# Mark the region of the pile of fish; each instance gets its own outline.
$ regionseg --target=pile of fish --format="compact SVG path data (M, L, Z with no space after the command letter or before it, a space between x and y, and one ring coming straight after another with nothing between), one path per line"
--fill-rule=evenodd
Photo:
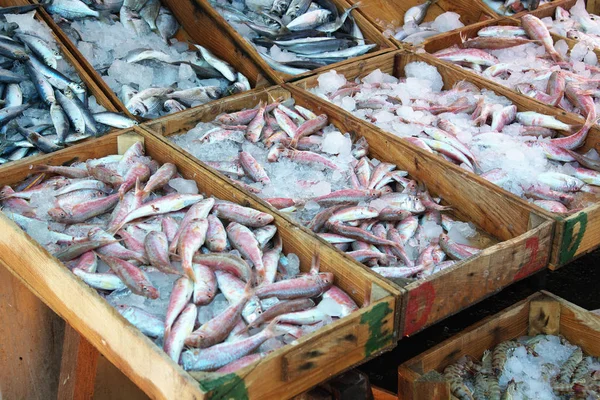
M88 99L88 91L71 65L63 60L51 33L45 25L34 19L35 10L22 15L8 13L30 10L33 6L2 8L2 14L0 21L0 63L0 90L3 107L0 111L0 165L40 153L49 153L60 149L67 145L94 136L100 136L111 127L129 127L136 123L121 115L109 112L97 104L93 96Z
M521 18L521 26L489 26L479 30L476 37L468 39L463 38L460 45L441 50L433 54L439 59L459 65L487 78L546 104L559 107L568 112L578 113L587 118L587 122L591 124L595 122L600 96L600 69L596 54L582 41L569 50L568 45L563 39L555 43L547 28L539 18L531 15L526 15Z
M467 356L445 368L443 374L446 380L450 382L450 387L453 395L460 400L519 399L595 399L600 396L600 363L598 358L585 355L581 347L571 344L563 336L538 335L533 337L524 337L500 343L492 351L486 350L480 362Z
M591 48L600 48L600 17L596 15L587 12L584 0L579 0L569 11L559 6L556 7L554 18L550 17L542 18L542 20L548 28L550 32L555 34L582 42Z
M319 85L311 90L316 94L387 131L403 138L412 144L473 172L519 196L529 199L542 208L558 213L573 212L597 202L600 182L600 158L594 149L584 155L574 151L584 144L589 128L595 120L595 109L590 107L591 116L584 125L567 125L554 117L534 112L517 112L517 107L507 99L463 80L450 90L442 90L443 82L436 68L424 62L413 62L405 67L405 78L398 79L378 70L363 78L361 83L346 80L344 76L333 71L321 75L318 79ZM565 94L583 106L589 104L589 97L578 92L573 85L567 84ZM552 81L564 75L554 71Z
M270 67L277 71L292 75L301 74L317 68L364 54L375 48L376 44L367 43L360 29L351 15L351 11L360 5L357 3L340 14L335 4L330 0L320 0L312 2L311 0L249 0L243 1L211 0L211 4L233 28L253 44Z
M553 0L483 0L485 4L486 4L499 14L505 15L513 13L519 13L523 11L534 11L540 6L551 2Z
M404 15L404 25L398 29L394 29L394 27L389 28L384 34L389 35L399 40L416 45L421 43L427 39L438 34L463 27L465 26L460 20L460 15L454 12L446 12L439 15L433 22L423 23L429 7L437 2L437 0L428 0L424 3L410 8Z
M450 266L457 260L467 258L492 244L490 238L479 232L470 224L454 220L444 213L449 207L438 205L439 199L433 200L427 190L394 165L368 157L369 145L363 137L353 143L349 134L343 134L330 123L326 114L317 115L291 100L260 103L256 108L219 115L212 123L200 123L193 129L183 134L168 136L170 140L210 166L230 177L235 183L263 198L273 206L291 215L333 245L353 258L370 266L381 275L390 278L423 277Z
M87 5L79 0L53 0L46 8L54 17L59 25L88 61L103 77L106 82L133 115L146 118L152 118L179 111L226 96L252 89L246 77L202 46L179 41L174 38L179 29L178 22L167 8L161 6L160 0L97 1Z
M283 244L271 215L254 209L199 194L194 182L179 178L175 164L160 164L144 155L143 146L138 142L122 155L113 155L65 166L34 165L34 176L13 189L7 185L1 190L3 212L70 269L74 274L101 294L130 322L162 346L165 352L187 370L232 371L259 360L267 353L358 309L353 300L334 283L334 275L329 272L319 272L318 255L313 262L309 273L300 273L298 257L291 253L286 256L282 251Z

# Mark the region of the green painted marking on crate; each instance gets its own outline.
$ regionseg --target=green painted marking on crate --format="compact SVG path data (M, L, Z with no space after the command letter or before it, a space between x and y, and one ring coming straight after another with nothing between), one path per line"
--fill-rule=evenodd
M365 345L365 356L368 357L388 344L393 338L392 332L383 329L383 325L384 319L393 312L386 301L373 306L372 310L363 314L360 321L361 325L367 324L369 328L369 338Z
M244 380L234 373L231 373L218 378L202 380L199 383L202 390L208 393L207 399L225 399L248 400L249 398L246 386Z
M575 216L570 218L565 221L564 228L563 237L560 249L559 258L559 262L561 265L566 263L574 257L585 234L586 228L587 228L588 216L585 212L580 212ZM575 237L574 236L574 231L578 225L579 229Z

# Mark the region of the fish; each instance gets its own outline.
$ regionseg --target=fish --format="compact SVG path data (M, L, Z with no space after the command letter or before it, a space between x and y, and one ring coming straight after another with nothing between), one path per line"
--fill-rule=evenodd
M168 182L179 177L176 166L169 163L161 165L146 155L143 145L138 143L127 149L123 155L110 155L96 159L75 160L60 166L45 166L38 169L44 173L38 177L0 191L0 200L3 212L36 238L35 230L45 223L48 231L40 240L57 258L62 259L78 280L104 295L115 291L113 306L129 323L149 337L159 339L165 352L177 363L183 363L190 344L205 348L201 358L217 359L218 368L230 364L232 352L238 358L252 355L265 340L291 332L298 338L315 328L301 326L278 330L273 323L255 337L245 332L245 321L252 322L269 303L273 293L292 302L299 295L306 308L311 308L320 301L320 294L330 290L329 296L344 305L349 314L359 308L343 290L334 286L335 276L330 272L319 272L318 260L305 268L310 274L293 279L292 263L288 264L290 276L281 276L275 281L280 258L283 254L283 242L272 216L249 207L231 207L232 203L196 195L174 194ZM70 226L59 228L53 221L60 217L58 209L49 211L47 216L38 212L35 197L44 193L56 197L56 204L66 208L69 199L84 197L90 192L97 192L102 203L75 203L68 205L78 219L57 219L62 222L69 222ZM142 190L138 178L135 192L128 190L120 200L118 191L140 164L153 172L145 186L151 198L140 195ZM255 277L263 256L271 256L269 277L258 281ZM230 305L206 319L205 305L222 300L224 296ZM291 310L299 310L303 307L288 307L281 310L287 320L297 323L311 322L310 316L305 317L290 315ZM191 257L195 283L185 272L185 265L180 268L179 263ZM207 233L190 237L187 232L193 230L203 218ZM131 303L132 295L147 298L142 309ZM110 231L116 230L115 236L106 230L117 215L124 216ZM166 314L156 308L156 301L164 302L168 299ZM212 251L201 237L216 238ZM332 320L319 311L319 321L327 324ZM174 241L179 255L168 251ZM110 213L117 202L124 209ZM26 213L34 211L34 216L16 215L16 211ZM243 220L250 220L251 228L241 225ZM219 217L222 211L227 218Z
M422 23L426 16L428 10L431 5L437 3L437 0L427 0L425 3L412 7L405 12L404 17L404 24L414 23L418 25Z

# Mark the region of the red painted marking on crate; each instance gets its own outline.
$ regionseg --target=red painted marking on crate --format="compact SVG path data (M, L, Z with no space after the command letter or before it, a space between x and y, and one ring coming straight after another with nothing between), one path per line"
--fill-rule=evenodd
M526 241L525 245L526 249L530 249L530 256L528 261L521 266L518 272L514 275L513 282L524 278L532 274L538 270L544 267L544 260L540 259L539 254L539 237L531 237Z
M435 288L431 282L425 282L415 289L409 292L405 327L403 335L408 336L420 330L427 322L435 300Z

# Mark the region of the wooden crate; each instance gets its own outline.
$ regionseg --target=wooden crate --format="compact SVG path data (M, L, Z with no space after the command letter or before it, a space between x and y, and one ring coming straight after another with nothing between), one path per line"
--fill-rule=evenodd
M84 84L87 88L89 94L94 96L98 104L104 107L107 111L118 112L119 110L117 104L113 102L111 98L105 94L101 85L98 85L91 75L80 65L76 56L71 50L67 44L62 41L60 36L46 20L43 15L46 11L42 9L38 9L35 16L41 23L47 25L49 29L52 33L55 41L65 61L72 65ZM0 7L21 6L30 4L29 0L0 0Z
M581 347L585 353L596 357L600 356L600 317L584 309L546 291L542 291L468 328L462 332L399 366L398 371L398 397L403 400L444 400L457 399L451 394L449 383L443 379L441 373L445 367L455 362L465 355L480 359L486 349L491 349L499 343L525 335L550 334L563 336L572 343Z
M402 0L348 0L351 5L360 2L360 6L357 10L371 23L383 32L391 28L397 28L403 26L404 14L412 7L424 3L422 0L412 0L408 1ZM480 0L475 1L469 0L439 0L430 7L423 22L432 22L441 14L448 12L455 12L461 15L461 21L466 25L468 25L482 21L497 18L493 10ZM398 46L403 48L412 45L403 42L391 37L390 40Z
M543 215L554 220L556 226L549 269L556 269L579 257L600 247L600 202L571 215L567 216L552 213L526 201L474 174L465 172L457 166L429 153L421 152L428 162L441 163L446 170L456 170L479 184L490 188L502 196L510 197L535 213ZM336 70L350 79L366 76L375 69L379 68L384 72L391 73L397 76L402 76L405 64L414 61L423 61L437 67L444 80L446 89L451 88L453 84L461 80L471 81L481 88L487 88L511 100L517 107L519 111L534 111L550 115L570 124L581 124L584 118L544 104L521 95L507 88L482 78L461 68L439 60L427 54L418 54L401 51L395 54L384 55L370 61L369 64L361 63ZM577 151L584 152L600 144L600 129L596 124L590 131L585 144ZM346 118L351 119L358 123L366 124L374 129L382 136L396 137L369 123L347 113L340 108L327 103L329 107L333 106L337 113L344 113ZM305 89L317 86L316 76L298 82L293 85ZM326 102L312 94L308 94L324 108ZM502 20L506 23L515 23L514 21ZM421 153L420 149L415 150Z
M385 162L393 163L427 185L428 189L435 194L440 195L453 207L453 211L460 220L471 221L501 241L472 258L427 278L402 287L401 336L411 335L483 299L507 286L544 268L548 264L552 232L552 223L518 203L473 180L465 179L466 174L460 169L446 170L444 165L431 162L402 141L390 135L380 135L376 130L341 113L333 105L316 101L308 94L288 84L285 88L275 87L256 95L243 94L189 111L179 116L166 117L141 126L156 134L180 152L186 154L196 162L203 164L185 150L165 139L166 136L183 133L192 128L200 121L209 122L222 112L230 112L253 107L260 101L271 101L276 98L293 96L297 104L328 115L330 122L343 132L352 132L367 139L370 146L370 156ZM344 254L345 259L358 265L359 263ZM291 223L301 225L290 217L284 216ZM363 62L370 65L382 57ZM323 246L334 248L322 239ZM385 59L393 60L392 55L384 55ZM470 287L468 293L460 289L465 287ZM305 227L300 228L312 235ZM247 197L255 197L248 192Z
M534 207L558 221L550 268L554 269L563 266L571 260L595 249L600 246L600 202L568 217L555 215ZM421 54L422 58L435 65L440 66L444 74L470 80L481 87L486 87L508 98L520 107L531 111L535 111L554 116L570 124L581 124L585 120L582 116L572 113L568 113L561 109L553 107L532 98L522 95L515 91L478 75L453 64L439 60L432 56ZM429 54L452 45L460 41L459 32L451 32L445 36L425 43L424 48ZM461 29L469 38L475 36L478 30L485 26L496 23L517 26L521 23L517 20L509 19L505 19L498 21L486 22ZM597 123L590 131L584 145L577 151L584 152L595 147L600 143L600 127ZM578 42L564 38L571 49ZM556 35L552 35L557 40L563 39ZM600 51L595 51L600 57Z
M491 7L488 6L492 11L495 15L502 17L508 17L519 18L526 14L544 13L550 10L554 10L558 6L563 6L564 9L563 4L567 3L571 0L552 0L551 2L540 5L536 10L530 11L525 10L518 13L512 14L508 14L504 15L497 12ZM589 8L589 4L590 0L586 0L588 1L588 10ZM502 3L497 2L498 5ZM591 0L592 2L595 0Z
M208 48L218 57L229 63L238 71L245 75L253 88L269 86L268 76L244 49L236 46L232 39L228 40L228 33L220 30L210 16L205 13L192 1L161 0L162 4L171 10L173 14L180 24L180 28L176 35L177 40L185 42L200 44ZM95 70L92 65L83 55L62 29L58 26L49 13L42 9L39 12L58 38L63 46L69 49L76 59L82 69L86 71L96 84L119 110L132 118L142 122L143 118L132 115L127 109L116 93L105 83L102 75Z
M577 2L577 0L560 0L562 1L557 1L550 4L546 7L541 8L530 13L530 14L535 16L541 19L546 17L550 17L554 20L555 10L559 6L569 11ZM569 48L572 48L578 41L556 34L552 34L555 41L560 40L565 40L569 44ZM593 1L588 1L586 5L587 10L591 13L595 13ZM594 49L595 54L600 57L600 49Z
M3 267L9 271L74 329L65 339L64 348L71 347L79 351L67 353L77 364L63 362L64 369L73 373L62 373L64 377L76 374L78 385L84 393L93 390L93 373L81 374L81 365L89 365L84 356L91 348L75 334L75 330L152 398L215 398L231 394L238 398L287 398L299 393L340 372L394 347L398 296L394 288L363 267L347 262L334 251L275 213L275 223L284 243L284 252L295 252L300 258L302 270L307 271L314 253L320 254L322 270L334 273L335 283L361 305L370 299L371 303L355 313L298 340L297 344L288 346L273 352L256 364L232 374L186 373L137 329L130 324L95 291L74 276L63 264L53 257L4 215L0 215L0 257ZM119 145L131 140L144 140L147 155L161 163L170 162L175 164L183 177L196 180L202 193L266 211L272 211L201 166L192 162L152 135L136 127L129 130L117 132L96 140L94 146L78 145L35 160L35 164L60 165L74 159L84 160L117 153ZM28 175L31 162L18 162L0 172L1 185L18 183ZM49 324L42 321L36 328L41 330L50 329ZM24 334L17 328L11 333L18 336ZM19 310L27 315L29 310Z
M239 48L251 57L254 62L266 73L270 80L278 84L285 82L294 81L335 68L342 65L346 65L357 61L369 59L374 56L395 50L396 48L392 42L384 37L362 14L355 12L351 13L368 43L374 43L378 45L374 50L364 55L344 61L326 66L298 75L290 75L273 70L260 55L253 45L243 38L210 4L208 0L187 0L180 3L186 3L190 2L197 8L201 8L198 12L207 14L205 15L215 22L217 26L213 28L207 29L207 36L215 41L208 46L212 50L212 46L216 48L223 47ZM345 0L332 0L339 10L347 9L351 5Z

